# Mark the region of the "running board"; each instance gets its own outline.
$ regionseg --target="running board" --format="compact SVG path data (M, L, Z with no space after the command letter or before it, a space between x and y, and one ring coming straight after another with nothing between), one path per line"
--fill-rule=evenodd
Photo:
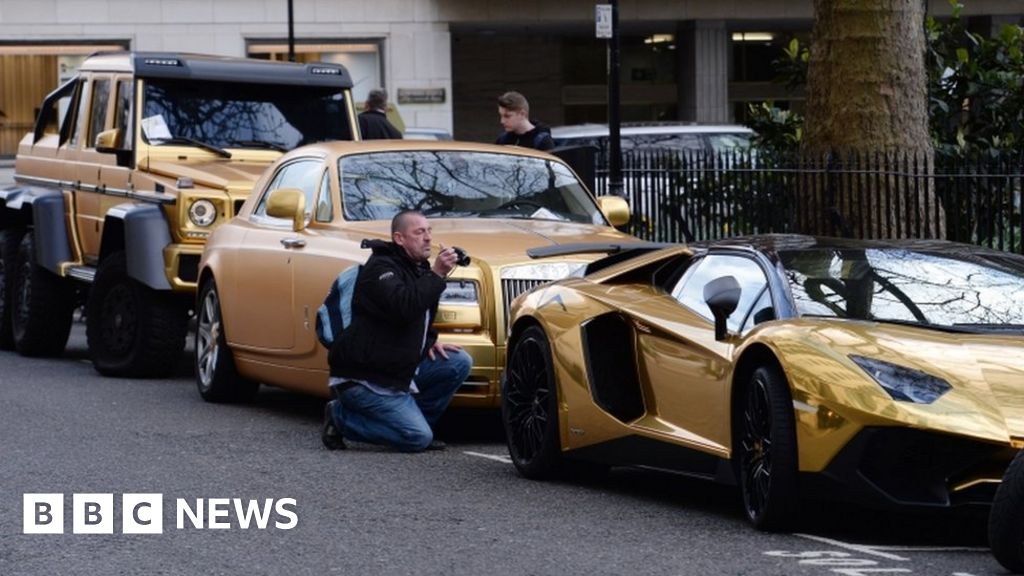
M73 266L68 268L67 273L68 277L88 283L93 283L96 273L96 268L88 266Z

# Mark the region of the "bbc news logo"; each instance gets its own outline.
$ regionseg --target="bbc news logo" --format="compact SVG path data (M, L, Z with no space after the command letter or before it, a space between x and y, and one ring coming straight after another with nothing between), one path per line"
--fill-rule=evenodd
M289 530L297 526L296 500L292 498L273 499L199 498L192 500L177 498L175 502L175 528L179 530L188 529L231 529L237 527L244 530L252 528L262 530L270 528ZM76 493L72 495L71 522L72 534L114 534L115 524L114 493ZM124 534L162 534L164 530L163 495L158 493L125 494L120 497L120 531ZM63 534L65 530L64 493L25 493L23 497L23 534Z

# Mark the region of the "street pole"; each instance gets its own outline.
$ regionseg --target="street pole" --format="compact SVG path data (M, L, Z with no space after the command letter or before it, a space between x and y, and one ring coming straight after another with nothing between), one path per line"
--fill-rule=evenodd
M623 189L620 126L620 52L618 10L618 0L611 0L612 32L608 47L608 109L609 131L609 191L610 195L623 196Z
M288 59L291 63L296 61L295 52L294 25L293 8L293 0L288 0L287 7L288 5Z

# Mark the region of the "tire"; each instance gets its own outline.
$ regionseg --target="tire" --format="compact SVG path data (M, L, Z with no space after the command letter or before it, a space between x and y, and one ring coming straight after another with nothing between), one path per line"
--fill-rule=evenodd
M72 324L75 301L74 285L37 264L35 260L34 231L29 231L22 237L18 247L12 282L11 307L11 325L14 348L23 356L59 356L66 346Z
M210 402L244 402L252 399L258 390L259 384L238 375L231 350L227 346L218 293L215 281L211 280L203 285L200 291L195 342L195 368L197 388L202 398Z
M748 519L756 528L766 531L780 531L789 528L795 519L798 502L798 458L793 405L787 381L776 366L766 365L755 369L742 393L734 436L737 472L745 511Z
M154 290L128 277L125 252L117 252L104 259L99 266L87 303L86 322L88 345L95 369L103 375L121 377L157 377L169 375L179 364L184 350L188 319L185 303L171 294Z
M18 249L25 230L18 228L0 230L0 350L14 350L14 342L12 326L13 292L13 279L15 274Z
M992 552L998 562L1006 569L1018 574L1024 573L1024 452L1020 452L1013 460L1005 473L995 496L991 509L988 524L988 537Z
M509 452L514 465L522 476L533 479L549 479L561 475L563 470L558 419L558 395L548 339L540 327L534 326L526 329L511 349L502 390L502 416Z

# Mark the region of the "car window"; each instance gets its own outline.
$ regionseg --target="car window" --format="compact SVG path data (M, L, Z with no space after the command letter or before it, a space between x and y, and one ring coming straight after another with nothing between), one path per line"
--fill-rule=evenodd
M668 133L664 134L631 135L622 137L622 151L650 151L654 150L675 151L691 151L698 152L704 150L704 144L699 134L675 134Z
M68 114L68 120L73 122L71 135L69 143L71 147L77 147L82 137L82 133L84 129L84 120L86 116L87 106L89 99L85 96L88 92L89 83L83 84L78 101L78 107L74 114Z
M758 324L775 319L777 315L772 303L770 291L767 285L765 285L750 310L746 314L746 318L743 323L741 333L745 333Z
M527 156L454 150L409 150L409 151L354 154L340 158L338 167L344 214L347 220L389 220L402 209L418 209L429 218L490 218L565 221L606 225L606 220L589 194L570 169L560 162Z
M708 137L713 151L717 152L749 149L751 146L749 134L709 134Z
M753 260L743 256L713 254L705 257L687 270L672 292L673 298L712 322L713 316L704 299L704 288L710 282L724 276L733 276L739 284L741 289L740 299L736 309L728 319L727 324L730 330L737 331L754 302L761 294L762 290L767 284L766 276L759 265Z
M321 180L317 203L316 214L316 221L321 222L330 222L333 218L333 206L330 191L330 172L325 170Z
M308 217L313 205L321 173L322 162L317 159L305 159L292 162L280 167L264 191L259 203L254 211L254 215L264 217L266 216L266 204L271 191L283 188L296 188L302 190L306 198L306 212Z
M117 84L117 91L114 123L114 127L120 131L119 138L119 147L122 149L131 149L133 146L133 135L132 114L134 98L133 97L133 83L131 79L120 79Z
M104 129L106 121L106 114L108 105L110 98L110 87L111 83L108 78L94 80L92 94L88 136L85 145L88 148L94 148L96 138Z

